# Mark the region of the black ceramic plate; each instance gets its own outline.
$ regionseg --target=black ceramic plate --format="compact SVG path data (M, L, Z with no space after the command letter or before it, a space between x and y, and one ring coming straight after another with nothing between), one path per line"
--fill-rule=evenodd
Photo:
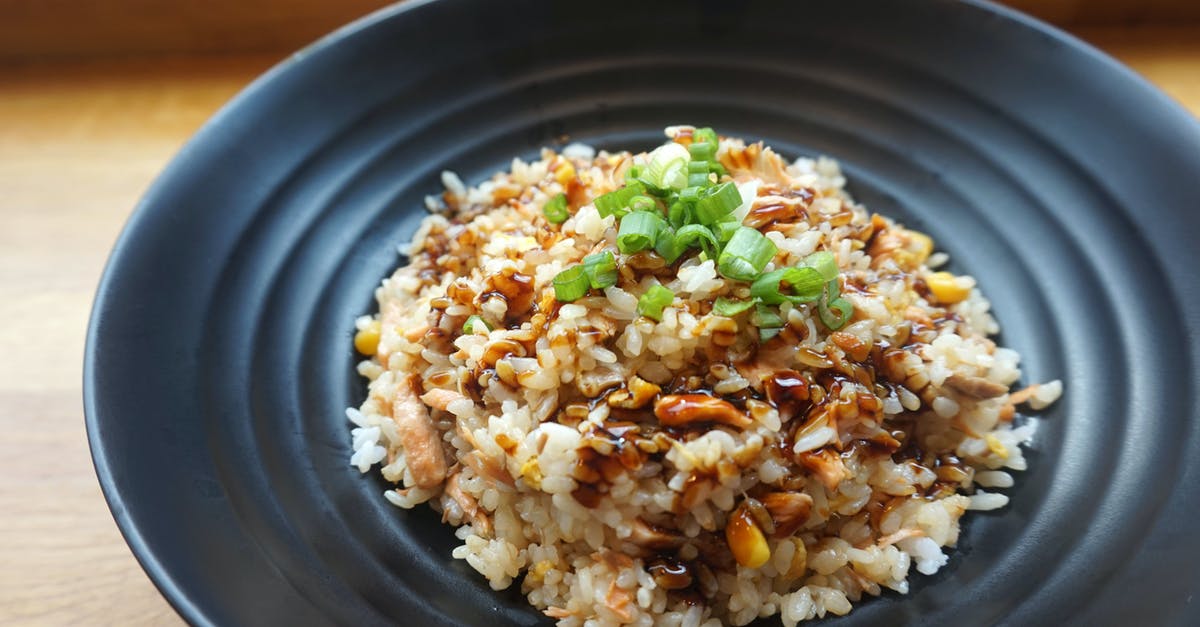
M197 624L546 624L515 592L495 593L463 563L452 560L453 534L427 510L400 511L381 498L382 480L352 470L345 407L359 403L365 387L353 371L352 320L373 307L372 288L399 262L395 246L410 237L444 168L474 182L567 137L611 148L652 147L666 124L689 122L772 143L789 156L824 153L842 160L855 195L872 207L933 235L958 270L977 276L1004 329L1001 341L1024 355L1024 381L1064 379L1066 396L1041 418L1028 472L1021 474L1006 510L968 516L961 547L937 577L914 576L913 594L869 600L833 624L1199 624L1200 443L1196 361L1200 356L1200 291L1193 276L1200 263L1200 127L1185 112L1123 67L1072 38L1001 8L955 2L719 3L446 0L410 3L374 15L298 54L249 87L202 130L154 185L122 234L99 289L86 350L85 401L96 468L118 523L149 575L183 616Z

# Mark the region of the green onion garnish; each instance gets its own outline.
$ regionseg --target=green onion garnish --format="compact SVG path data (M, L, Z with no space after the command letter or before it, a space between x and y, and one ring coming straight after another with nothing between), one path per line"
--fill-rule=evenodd
M657 148L649 154L650 159L643 176L649 183L655 187L667 189L682 189L687 184L687 164L690 158L688 150L681 145L673 142L669 142Z
M691 211L688 204L681 202L674 202L669 206L668 213L668 221L672 227L679 228L691 222Z
M693 130L692 138L693 144L698 143L707 143L712 145L715 147L718 143L718 137L714 130L709 126Z
M637 311L638 315L649 317L657 321L661 321L663 310L672 303L674 299L674 295L669 289L659 285L653 285L638 299Z
M590 288L603 289L616 284L618 277L616 261L611 251L605 251L583 257L582 266L589 282Z
M715 236L709 228L699 224L688 224L677 230L675 234L676 246L680 247L681 252L689 248L699 246L707 253L710 258L715 258L719 250L719 243Z
M596 198L593 203L601 217L606 217L610 215L615 215L619 218L628 212L629 203L635 196L644 195L646 191L645 187L640 181L631 181L624 187L602 195Z
M688 150L693 162L698 161L702 161L706 162L710 161L715 157L716 145L712 143L704 142L699 142L693 141ZM705 167L707 172L708 167L707 162Z
M723 245L729 242L733 235L742 224L735 219L715 223L712 229L719 242Z
M836 278L838 273L838 268L835 257L831 252L825 251L819 251L811 254L805 258L803 263L807 266L816 270L824 281L829 281Z
M683 203L695 203L700 199L703 188L702 186L690 186L681 190L678 195L679 201Z
M818 309L819 315L823 324L831 330L835 331L843 327L849 320L853 313L853 306L847 299L839 297L831 300L826 304L823 300Z
M473 334L480 330L485 331L489 331L492 329L480 315L471 315L466 320L462 328L463 334Z
M649 249L654 248L660 233L665 226L664 220L658 212L644 211L635 211L626 215L621 219L617 239L617 246L621 253L630 254Z
M640 177L642 170L642 166L633 163L626 171L624 175L624 178L627 184L636 181Z
M819 300L824 290L825 284L817 270L809 267L789 267L763 274L753 281L750 292L752 296L767 304L777 305L787 301L795 303L805 303ZM784 291L782 284L790 285L790 290Z
M696 202L695 209L698 221L704 224L714 224L730 214L742 204L742 198L735 184L728 182L706 189Z
M720 274L733 280L753 281L774 257L777 251L775 244L755 229L743 226L737 229L718 257L717 264Z
M547 220L554 224L560 224L566 221L569 217L569 213L567 207L567 199L565 194L560 193L547 201L543 206L543 213Z
M782 328L776 327L772 327L770 328L760 328L759 331L760 342L765 343L777 335L782 331Z
M750 321L756 326L760 328L767 328L782 327L784 323L783 319L775 308L760 303L756 303L754 312Z
M590 281L583 265L575 265L564 270L554 277L552 282L555 292L556 299L563 302L572 302L586 295L590 288Z
M840 285L838 279L834 278L825 284L825 294L818 305L818 314L823 324L831 330L836 331L848 322L853 313L853 305L847 299L840 297Z
M649 196L643 195L637 195L630 199L629 208L631 212L644 211L658 211L658 206L654 199Z
M718 297L714 303L712 312L719 316L732 317L747 310L756 304L756 299L738 300L732 299L725 297Z

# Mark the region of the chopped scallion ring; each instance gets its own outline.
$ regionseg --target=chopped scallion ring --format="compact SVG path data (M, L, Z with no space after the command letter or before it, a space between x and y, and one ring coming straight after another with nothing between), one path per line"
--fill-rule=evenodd
M783 319L779 314L776 308L765 305L761 303L756 303L754 312L750 321L759 328L773 328L782 327L784 323Z
M750 292L752 296L767 304L777 305L787 301L795 303L806 303L818 300L824 292L825 284L817 270L809 267L789 267L763 274L753 281ZM791 288L786 290L783 287L784 283Z
M631 181L624 187L602 195L596 198L593 203L601 217L606 217L610 215L615 215L619 218L626 214L630 203L633 198L640 195L645 195L647 189L640 181Z
M567 199L565 194L560 193L545 202L543 206L543 214L549 222L556 224L560 224L566 221L570 215L567 208Z
M667 288L660 285L653 285L638 299L637 311L638 315L644 316L653 319L661 322L663 310L673 302L674 298L674 294Z
M582 265L574 265L564 270L554 277L552 282L555 292L556 299L563 302L572 302L586 295L591 286L589 278Z
M718 257L717 264L720 274L733 280L753 281L774 257L777 251L775 244L756 229L742 226L737 229Z
M646 180L654 186L659 188L679 190L685 187L687 180L687 165L690 158L688 150L680 144L669 142L657 148L649 154L650 159L643 175Z
M737 187L734 183L728 182L705 189L696 202L695 207L697 219L701 224L713 224L720 221L731 213L742 204L742 199Z
M818 309L819 316L823 324L831 330L835 331L842 328L849 320L853 313L853 305L845 298L838 297L831 300L828 303L822 302Z
M654 199L646 195L639 195L632 198L631 197L629 207L632 212L642 211L659 211L658 206Z
M805 258L803 263L807 266L817 271L820 275L823 281L828 281L836 278L838 273L838 268L836 260L833 254L828 251L820 251L810 254Z
M621 253L630 254L649 249L654 248L660 233L666 225L660 214L650 211L635 211L628 214L621 219L617 238L617 246Z
M616 284L618 277L616 261L612 253L608 250L586 256L582 261L582 266L588 279L591 288L603 289Z
M732 299L725 297L718 297L714 303L712 311L715 315L726 317L732 317L747 310L756 305L756 299L738 300Z

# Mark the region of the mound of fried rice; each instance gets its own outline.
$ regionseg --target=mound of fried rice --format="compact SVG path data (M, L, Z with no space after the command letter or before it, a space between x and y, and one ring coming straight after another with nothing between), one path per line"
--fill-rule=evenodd
M1016 417L1018 406L1044 407L1062 392L1058 381L1009 392L1019 375L1017 354L987 339L999 330L972 278L932 270L946 261L927 236L871 212L848 197L837 162L826 158L785 161L768 147L723 136L716 154L744 199L735 216L766 235L779 249L771 268L792 265L818 250L833 252L854 317L837 332L826 328L810 305L782 305L783 331L763 342L749 312L725 318L712 312L717 297L747 298L748 284L723 278L699 250L669 265L653 252L618 254L615 217L601 217L591 200L622 185L624 172L646 155L600 152L576 143L531 163L514 160L511 169L469 189L452 172L407 251L410 260L377 288L379 314L358 319L355 344L367 357L357 369L370 382L367 401L346 413L354 424L352 464L364 473L378 465L384 479L397 485L383 496L403 509L428 503L462 542L454 551L499 590L517 583L531 604L563 625L739 625L778 614L784 625L850 611L852 603L889 589L905 594L911 569L929 575L948 562L944 547L954 547L964 511L1003 508L1013 471L1026 468L1020 445L1031 437L1034 423ZM561 270L602 249L614 252L620 269L617 284L570 303L557 301L551 282ZM683 410L664 426L654 408L698 395L714 399L733 418L723 421ZM639 296L658 283L676 296L659 321L636 314ZM552 225L542 206L561 192L569 199L570 218ZM668 140L687 144L693 128L668 127ZM487 322L463 331L470 315Z

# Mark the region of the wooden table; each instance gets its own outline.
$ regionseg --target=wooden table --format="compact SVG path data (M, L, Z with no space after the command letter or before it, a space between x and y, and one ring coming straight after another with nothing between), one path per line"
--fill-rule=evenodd
M279 56L212 57L113 61L64 61L0 68L0 431L0 613L0 624L75 625L179 624L179 620L136 563L117 530L102 497L90 461L81 408L81 365L86 323L94 291L109 249L137 199L173 154L215 109L277 60ZM1090 30L1079 33L1138 71L1200 115L1200 25L1189 27Z

